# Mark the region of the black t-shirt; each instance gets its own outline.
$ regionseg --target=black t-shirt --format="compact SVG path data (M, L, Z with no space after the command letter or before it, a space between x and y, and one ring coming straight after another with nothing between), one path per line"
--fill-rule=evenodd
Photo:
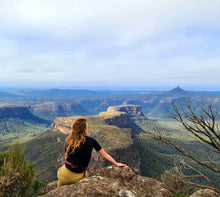
M100 145L94 138L86 136L85 141L84 143L80 145L80 147L75 150L74 153L71 153L72 149L71 148L68 154L67 161L75 165L81 167L79 168L71 168L71 166L67 164L65 164L66 168L74 172L76 172L80 173L84 171L82 168L83 167L87 167L91 157L92 150L94 147L96 151L98 151L102 149L102 147ZM65 151L66 153L66 148Z

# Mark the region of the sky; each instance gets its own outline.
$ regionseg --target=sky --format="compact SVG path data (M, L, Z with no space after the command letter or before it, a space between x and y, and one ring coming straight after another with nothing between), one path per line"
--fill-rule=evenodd
M187 90L220 90L220 0L143 0L79 0L0 0L0 88L72 88L105 89L154 90L168 90L178 86Z

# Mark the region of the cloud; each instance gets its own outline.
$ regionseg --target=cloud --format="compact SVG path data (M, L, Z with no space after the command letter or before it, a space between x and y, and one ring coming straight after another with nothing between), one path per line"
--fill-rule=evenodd
M13 0L9 0L4 2L1 8L1 21L2 30L10 31L16 26L17 33L34 32L40 32L49 36L60 37L69 37L79 35L104 35L108 37L112 37L122 44L131 44L144 38L149 37L178 28L185 28L188 26L197 26L203 28L215 29L219 30L220 26L219 22L220 18L219 9L220 11L220 5L218 0L211 0L208 2L205 0L191 0L181 1L165 0L167 1L159 0L152 1L140 0L135 1L129 0L119 0L104 1L98 0L90 1L86 0L78 1L67 0L64 2L59 0L55 0L52 2L49 0L27 1L23 0L17 1Z
M80 1L72 0L61 1L57 0L35 0L31 1L21 0L10 0L1 2L0 13L0 62L1 66L0 83L7 81L16 84L25 84L29 83L57 85L61 84L108 85L139 86L143 84L163 84L192 84L196 81L201 84L219 84L220 50L220 40L219 36L220 30L220 5L219 0L187 0L183 1L165 0L157 0L153 1L145 0L114 0L106 1L96 0L92 1L84 0Z

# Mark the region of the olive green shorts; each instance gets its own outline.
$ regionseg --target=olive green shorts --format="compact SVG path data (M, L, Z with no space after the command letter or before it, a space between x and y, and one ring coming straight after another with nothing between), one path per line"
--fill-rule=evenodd
M76 173L71 171L64 166L66 165L64 165L58 169L57 174L58 182L57 187L59 187L63 185L67 185L75 183L84 178L87 177L88 177L88 173L86 170L86 176L84 177L84 172L80 173Z

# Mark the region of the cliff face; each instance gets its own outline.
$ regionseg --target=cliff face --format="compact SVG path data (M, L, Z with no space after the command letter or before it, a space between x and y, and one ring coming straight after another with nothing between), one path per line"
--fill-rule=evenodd
M47 111L55 114L65 112L72 112L74 111L75 113L84 112L86 111L82 108L82 105L74 103L67 103L61 104L50 102L45 102L47 103L38 104L31 106L31 109L34 111Z
M143 112L142 114L141 106L139 105L124 105L120 106L113 106L112 108L112 106L108 108L107 112L111 112L116 111L125 112L127 115L132 116L144 116Z
M51 127L53 131L59 131L65 134L69 134L71 130L71 126L73 122L73 120L72 119L62 118L56 118L54 122L52 123Z
M33 115L29 110L28 107L15 107L11 106L13 107L0 107L0 119L14 118L18 118L24 120L28 120L35 121L35 122L48 124L50 122L48 121L47 121L38 117Z
M57 117L66 117L71 116L75 114L79 114L81 115L89 113L83 108L81 104L73 103L62 103L48 102L44 102L46 103L36 104L31 106L30 108L33 113L40 117L47 119L53 120Z
M122 127L126 126L129 122L127 113L123 112L102 112L98 115L100 116L93 116L103 121L103 123L101 122L101 121L98 123L110 125L114 125L118 127ZM71 126L74 121L74 116L72 120L72 118L66 118L62 117L60 118L56 118L54 122L52 123L51 127L53 130L60 131L65 134L69 134L71 130ZM90 120L90 117L86 117L89 118Z
M31 114L27 107L0 107L0 118L26 118L33 117L33 114Z
M104 122L108 125L114 125L119 127L123 127L125 126L129 123L128 114L124 112L110 111L106 111L108 112L102 112L98 115L103 116L103 118Z

